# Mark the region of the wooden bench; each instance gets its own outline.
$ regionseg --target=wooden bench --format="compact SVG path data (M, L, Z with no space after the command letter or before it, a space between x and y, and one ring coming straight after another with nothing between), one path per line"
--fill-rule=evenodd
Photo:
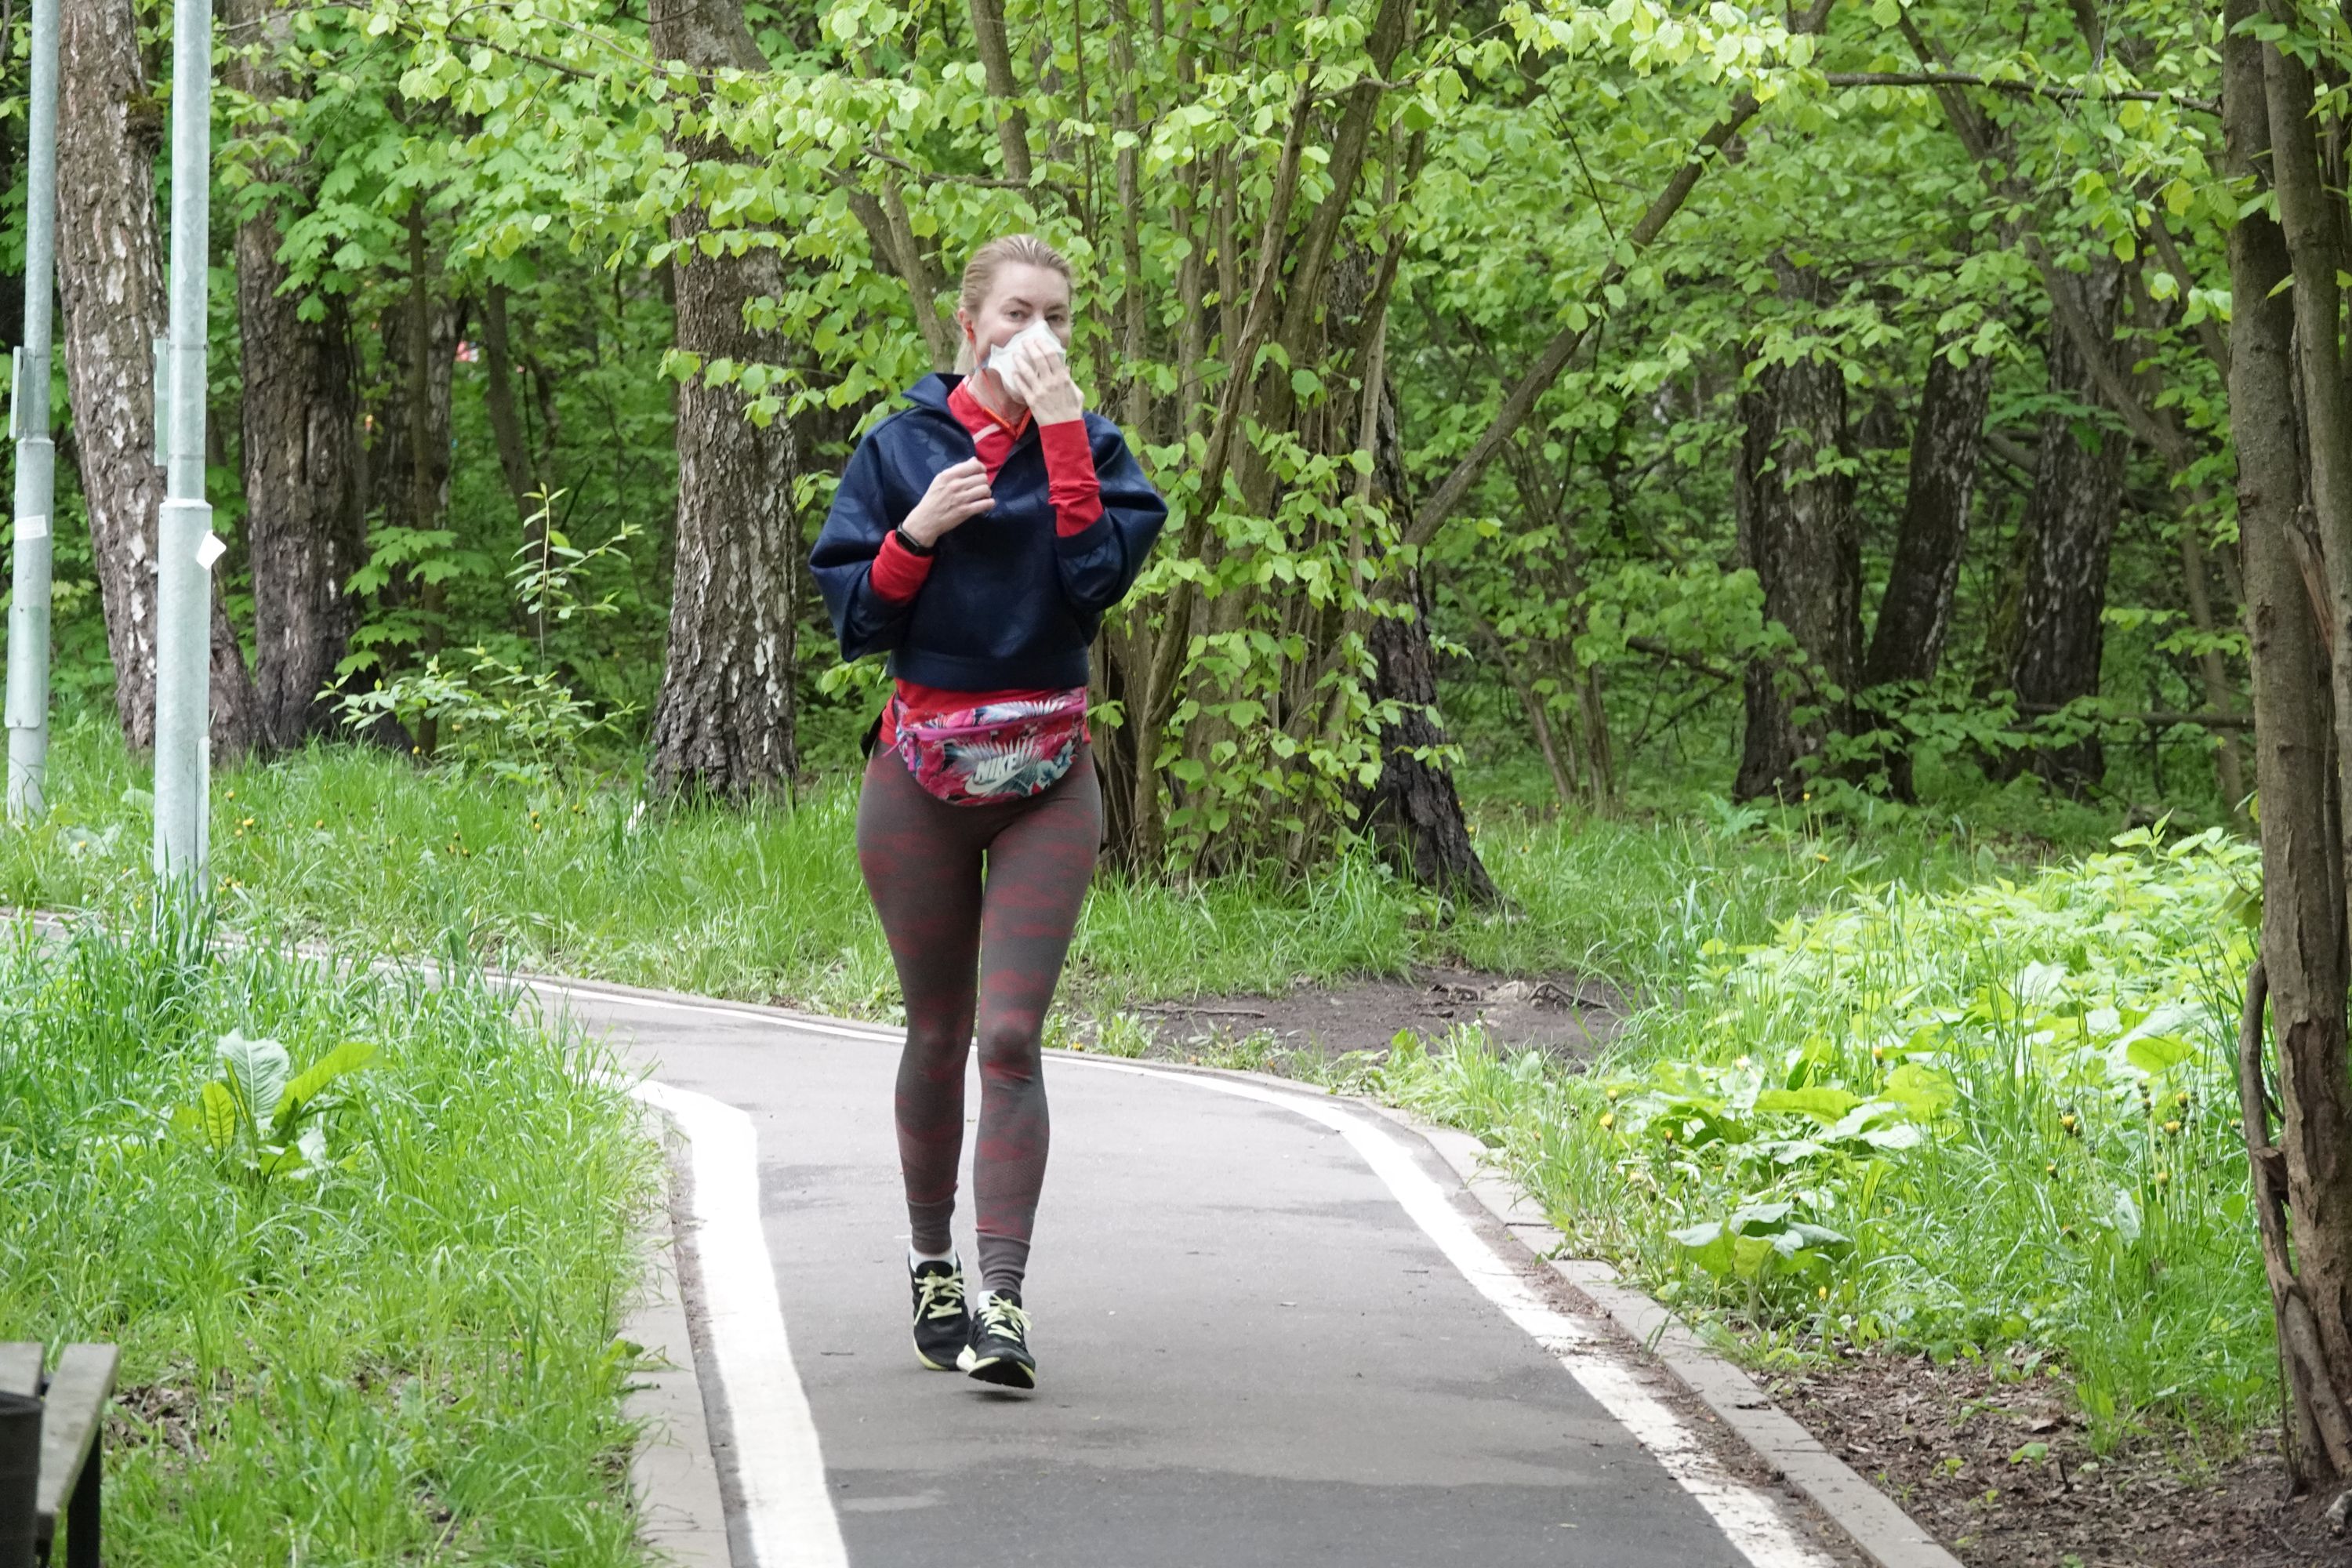
M0 1392L42 1398L45 1405L36 1498L35 1546L37 1562L48 1563L61 1511L67 1521L66 1568L100 1568L101 1458L100 1432L104 1412L113 1393L118 1363L118 1348L110 1344L74 1344L65 1347L54 1369L43 1378L43 1346L37 1342L0 1342Z

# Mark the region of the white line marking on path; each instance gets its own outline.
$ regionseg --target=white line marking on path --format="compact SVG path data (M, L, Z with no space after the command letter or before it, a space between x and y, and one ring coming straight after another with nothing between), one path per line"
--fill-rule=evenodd
M709 1348L726 1394L736 1473L748 1535L758 1568L847 1568L847 1555L828 1487L817 1431L791 1353L772 1265L761 1218L756 1133L748 1113L711 1098L648 1079L635 1086L635 1096L671 1116L688 1140L693 1184L694 1245L706 1310Z
M1828 1559L1797 1536L1779 1509L1764 1494L1728 1475L1690 1426L1643 1386L1601 1327L1550 1306L1485 1241L1402 1147L1384 1131L1334 1106L1244 1083L1200 1075L1160 1072L1119 1063L1079 1058L1084 1066L1160 1079L1181 1079L1197 1087L1277 1106L1340 1132L1387 1185L1399 1203L1472 1285L1555 1357L1709 1514L1729 1540L1758 1568L1832 1568Z
M589 1001L656 1010L703 1014L754 1023L779 1029L794 1030L876 1043L898 1043L903 1039L903 1032L875 1026L860 1026L793 1016L788 1017L712 1003L647 996L568 985L562 982L535 977L509 976L530 990L570 1002Z
M800 1563L847 1568L813 1421L791 1358L759 1214L755 1137L748 1115L714 1100L647 1080L635 1092L677 1117L695 1143L696 1214L704 1280L713 1350L734 1415L739 1462L760 1568ZM1755 1568L1834 1568L1830 1560L1799 1537L1769 1498L1727 1473L1691 1426L1644 1387L1605 1329L1551 1306L1482 1238L1400 1143L1384 1131L1327 1103L1231 1079L1073 1056L1079 1066L1188 1085L1278 1107L1341 1133L1465 1279L1555 1358L1700 1506ZM570 990L557 983L532 979L531 988L567 997L737 1018L773 1027L887 1044L895 1033L782 1018L713 1004ZM739 1365L776 1384L754 1420L779 1429L762 1437L773 1458L762 1460L747 1429ZM746 1310L730 1324L740 1342L731 1359L720 1332L719 1294L713 1277L723 1267ZM701 1122L688 1122L688 1102L727 1148L706 1167ZM761 1526L797 1544L793 1556L770 1554Z

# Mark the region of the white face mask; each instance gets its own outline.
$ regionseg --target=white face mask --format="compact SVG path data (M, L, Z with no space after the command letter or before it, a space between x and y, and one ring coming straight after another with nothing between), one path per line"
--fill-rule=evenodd
M983 351L977 368L992 369L1001 358L1030 353L1062 356L1066 352L1058 338L1045 321L1039 319L1022 330L1003 344Z

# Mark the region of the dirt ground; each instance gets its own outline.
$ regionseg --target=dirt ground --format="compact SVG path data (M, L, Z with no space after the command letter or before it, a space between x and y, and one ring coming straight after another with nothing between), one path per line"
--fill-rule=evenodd
M1300 986L1280 995L1218 995L1126 1008L1151 1022L1161 1047L1172 1052L1196 1038L1242 1038L1262 1031L1273 1033L1286 1049L1320 1048L1326 1055L1386 1050L1398 1031L1410 1028L1433 1043L1456 1026L1483 1021L1491 1042L1506 1051L1535 1047L1574 1060L1585 1058L1611 1037L1625 1015L1625 999L1607 984L1573 975L1512 976L1454 969L1417 968L1405 979L1362 979L1334 987Z
M1983 1364L1936 1366L1919 1355L1872 1354L1766 1382L1779 1403L1859 1472L1872 1479L1972 1568L2340 1568L2352 1564L2352 1543L2322 1520L2326 1499L2282 1501L2283 1464L2269 1441L2219 1458L2185 1439L2137 1438L2114 1454L2095 1456L2064 1385L2046 1376L2003 1382Z

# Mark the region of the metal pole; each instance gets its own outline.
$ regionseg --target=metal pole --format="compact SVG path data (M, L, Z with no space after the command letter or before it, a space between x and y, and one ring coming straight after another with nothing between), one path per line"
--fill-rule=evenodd
M56 205L56 132L58 41L58 0L33 0L23 342L16 359L10 412L16 441L15 532L5 715L9 744L5 797L8 819L21 824L42 816L48 731L54 458L49 405Z
M155 867L159 879L201 896L205 887L208 765L210 569L221 547L210 531L211 510L205 500L211 0L177 0L174 21L167 486L158 532L158 594L156 647Z

